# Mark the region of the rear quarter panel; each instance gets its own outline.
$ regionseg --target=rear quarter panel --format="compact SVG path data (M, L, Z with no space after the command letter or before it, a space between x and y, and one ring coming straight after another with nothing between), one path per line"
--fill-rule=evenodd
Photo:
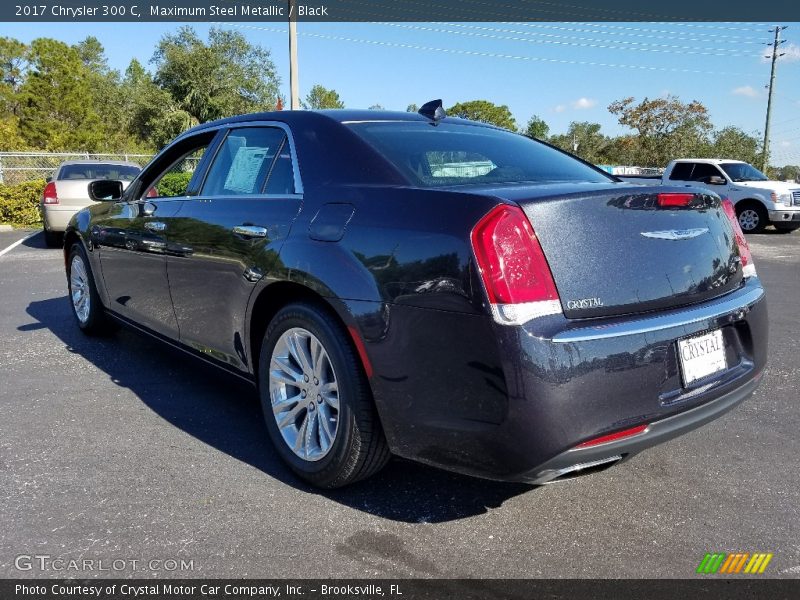
M500 201L489 195L406 188L351 187L344 186L306 195L305 205L280 253L281 272L274 276L307 286L327 299L350 330L362 339L368 360L371 387L388 441L395 454L418 457L427 452L413 441L413 421L456 424L456 428L469 428L502 421L507 401L496 341L484 304L482 284L473 264L470 234L475 223ZM318 211L328 202L352 204L353 213L340 242L323 242L310 239L309 228ZM431 448L427 459L435 463L437 450Z

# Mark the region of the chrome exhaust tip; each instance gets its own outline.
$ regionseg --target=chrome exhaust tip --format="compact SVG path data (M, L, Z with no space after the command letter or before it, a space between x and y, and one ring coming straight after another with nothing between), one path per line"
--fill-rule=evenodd
M566 480L604 470L611 467L622 459L622 455L615 455L596 460L574 464L562 468L546 470L539 473L530 481L535 485L543 485Z

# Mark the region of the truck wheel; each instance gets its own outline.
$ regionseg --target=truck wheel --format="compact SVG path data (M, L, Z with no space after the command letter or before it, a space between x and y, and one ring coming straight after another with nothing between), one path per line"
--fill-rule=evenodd
M761 233L768 224L768 213L761 205L753 202L740 202L736 207L736 212L740 226L743 232L748 234Z
M370 476L382 468L391 456L374 405L369 385L347 331L314 304L296 303L282 308L270 323L264 336L259 361L259 391L268 433L281 458L299 477L318 487L337 488Z
M777 232L785 234L790 233L800 228L800 224L796 224L792 223L788 224L784 223L775 223L774 226Z

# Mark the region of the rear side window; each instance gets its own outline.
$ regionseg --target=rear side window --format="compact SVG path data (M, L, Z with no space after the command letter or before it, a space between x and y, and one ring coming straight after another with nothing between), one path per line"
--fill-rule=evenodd
M690 180L693 167L695 163L678 163L674 165L674 166L669 178L671 180L686 181Z
M260 194L275 161L276 156L284 145L286 135L281 129L272 127L251 127L231 130L216 155L208 173L201 195L206 196L232 196ZM291 158L288 163L291 169Z
M74 180L78 179L103 180L113 180L132 181L140 171L140 168L130 165L87 164L73 164L63 166L60 171L58 178L60 180Z
M288 140L285 139L282 147L276 159L269 175L265 191L267 194L284 195L295 194L294 173L292 159Z
M481 183L547 182L604 182L615 181L611 177L585 164L544 144L523 136L492 128L453 123L440 123L436 126L426 122L356 122L348 125L416 184L427 187Z
M712 176L722 176L721 172L714 165L705 163L697 163L692 173L691 180L694 181L708 181L708 178Z

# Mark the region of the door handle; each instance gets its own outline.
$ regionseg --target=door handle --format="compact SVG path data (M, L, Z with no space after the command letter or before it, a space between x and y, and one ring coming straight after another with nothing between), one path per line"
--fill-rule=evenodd
M166 224L162 222L152 221L150 222L146 222L144 226L148 230L160 232L164 231L166 228Z
M233 227L233 232L236 234L248 237L264 238L267 237L267 229L264 227L249 225L240 225Z

